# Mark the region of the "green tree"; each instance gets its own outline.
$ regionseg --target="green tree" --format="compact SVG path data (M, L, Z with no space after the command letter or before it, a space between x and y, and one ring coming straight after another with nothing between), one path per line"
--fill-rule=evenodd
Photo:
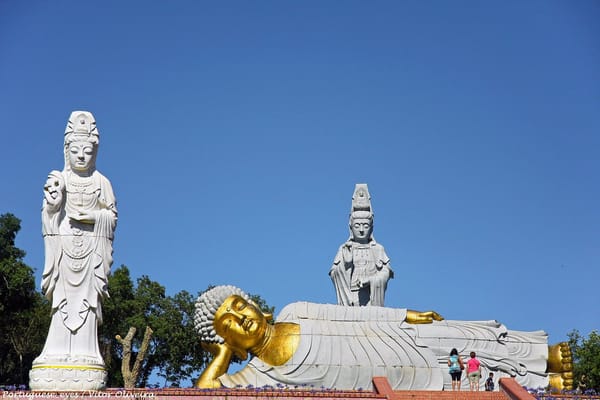
M573 357L574 365L574 387L587 390L593 390L600 393L600 335L597 330L592 330L587 339L584 337L575 329L568 334L569 339L569 343Z
M125 337L130 327L136 327L137 333L132 342L132 363L141 345L146 326L150 327L153 332L146 358L143 362L136 386L141 387L146 386L153 372L164 379L164 386L178 386L183 381L191 378L194 373L203 368L206 363L206 355L200 347L193 325L194 297L184 290L171 297L167 296L164 287L147 276L139 277L134 285L128 268L124 265L114 271L109 280L109 289L110 297L104 304L104 322L100 330L100 342L109 373L108 387L123 387L123 377L121 371L121 363L123 359L122 347L114 337L118 334Z
M135 312L133 308L134 298L134 285L131 279L129 271L125 265L113 271L108 280L108 285L110 297L103 302L103 321L98 330L100 351L101 351L108 373L108 381L107 383L109 387L123 387L123 380L120 363L122 359L122 349L114 337L119 334L124 336L128 332L127 318Z
M186 291L181 291L168 299L163 310L162 323L158 324L157 341L157 357L163 362L158 374L165 379L165 385L174 386L180 386L183 381L188 380L207 364L207 355L201 348L197 333L194 328L193 319L195 304L195 298Z
M103 323L99 330L99 341L104 359L108 372L108 387L123 387L124 383L121 368L123 357L122 347L116 339L116 334L125 337L131 327L135 327L138 334L133 338L132 345L133 352L132 363L134 361L141 344L146 326L150 326L154 333L147 355L142 365L141 372L138 378L137 387L146 386L151 373L156 369L160 369L164 363L162 357L161 342L165 340L164 315L169 300L165 294L165 288L158 283L151 280L147 276L143 276L134 284L127 266L123 265L112 272L108 282L110 297L103 304Z
M33 360L42 350L49 324L50 316L49 304L41 294L36 289L33 269L22 262L25 252L15 246L15 238L20 229L20 220L11 213L0 215L0 327L0 384L26 384Z

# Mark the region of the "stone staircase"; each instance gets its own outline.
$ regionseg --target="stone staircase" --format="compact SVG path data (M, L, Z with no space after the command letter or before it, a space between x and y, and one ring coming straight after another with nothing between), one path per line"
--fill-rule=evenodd
M488 392L482 391L478 392L460 391L411 391L396 391L392 394L387 396L389 400L509 400L510 398L505 393L496 391L497 392Z

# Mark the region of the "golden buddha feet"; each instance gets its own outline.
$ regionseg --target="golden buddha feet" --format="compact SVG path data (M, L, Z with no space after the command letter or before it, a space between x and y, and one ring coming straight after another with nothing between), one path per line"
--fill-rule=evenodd
M568 342L561 342L554 345L550 345L548 348L547 372L549 373L549 383L552 388L560 391L563 390L573 390L573 365L572 354Z

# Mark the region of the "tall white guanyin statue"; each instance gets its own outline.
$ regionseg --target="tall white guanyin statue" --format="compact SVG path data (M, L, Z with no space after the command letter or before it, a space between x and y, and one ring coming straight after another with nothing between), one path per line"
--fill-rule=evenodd
M99 350L97 328L102 321L101 301L108 296L107 282L113 260L113 239L117 221L116 200L109 180L96 170L96 159L99 141L99 134L93 114L86 111L73 111L70 116L64 135L64 170L50 172L44 188L44 197L42 209L42 227L45 249L45 262L42 280L42 291L51 303L51 322L47 338L41 354L34 360L30 376L30 386L32 390L96 390L105 388L107 375L103 359Z

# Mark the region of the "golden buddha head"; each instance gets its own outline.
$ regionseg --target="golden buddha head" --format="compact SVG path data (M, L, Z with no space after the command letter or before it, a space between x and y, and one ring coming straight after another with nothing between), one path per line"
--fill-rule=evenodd
M264 337L267 327L268 322L266 317L254 303L238 295L230 295L218 309L215 314L213 323L216 333L223 338L226 343L236 348L243 349L248 351L259 344Z
M229 285L222 285L209 289L198 297L194 319L196 329L200 334L202 342L213 343L224 343L233 348L239 357L249 351L263 339L269 322L272 318L271 314L262 312L247 294L237 287Z

